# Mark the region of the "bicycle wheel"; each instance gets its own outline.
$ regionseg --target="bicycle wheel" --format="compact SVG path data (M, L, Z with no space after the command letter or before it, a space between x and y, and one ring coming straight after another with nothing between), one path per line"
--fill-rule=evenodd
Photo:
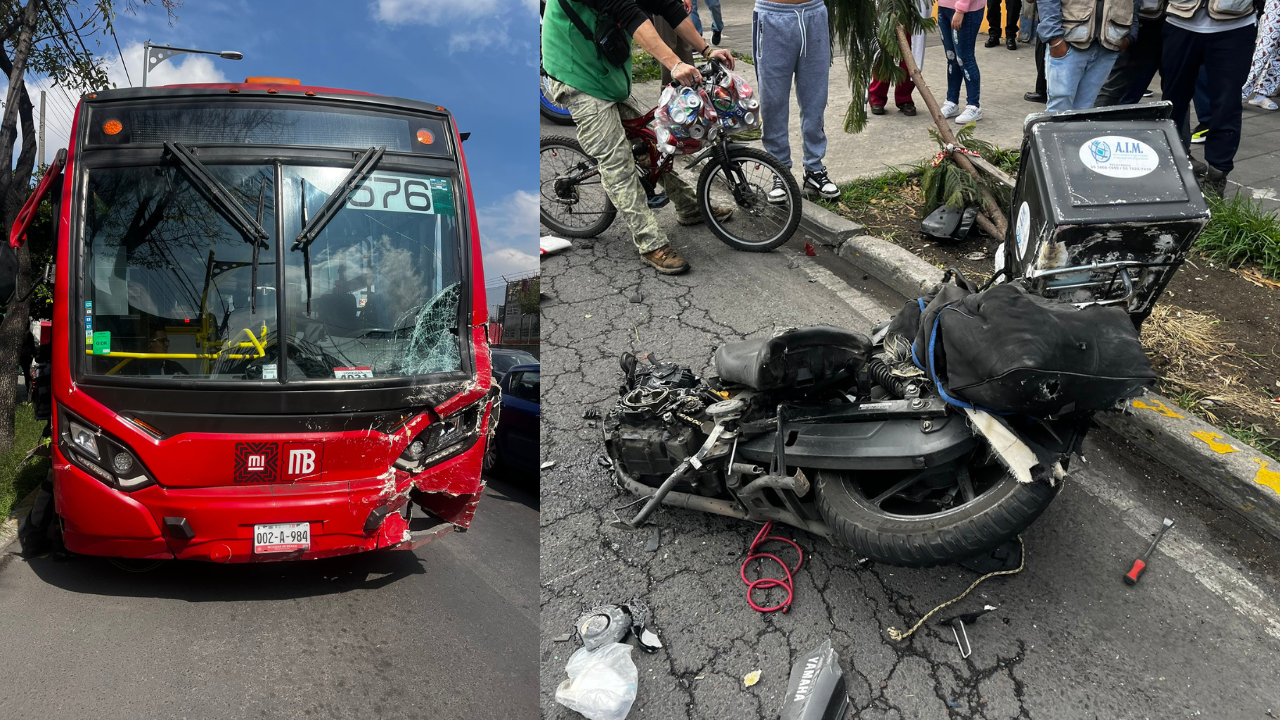
M596 168L597 162L587 154L576 139L559 136L543 136L540 143L540 217L542 224L555 232L568 237L585 238L597 236L614 222L617 212L607 196Z
M698 202L704 221L717 237L734 249L751 252L766 252L785 244L796 232L802 216L802 202L799 187L792 173L768 153L754 148L730 147L728 163L717 157L710 160L699 176L697 190ZM711 211L712 206L736 208L736 212L726 223L716 219ZM773 189L776 178L781 178L786 195L776 202L770 202L768 194Z
M562 125L573 125L574 123L570 114L567 109L552 102L547 96L547 78L545 75L540 78L541 89L540 100L540 112L542 117L554 123Z

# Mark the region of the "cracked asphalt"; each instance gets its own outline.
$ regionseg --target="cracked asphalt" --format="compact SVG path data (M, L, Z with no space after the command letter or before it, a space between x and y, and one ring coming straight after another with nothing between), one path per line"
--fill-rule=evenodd
M1280 551L1185 483L1098 429L1086 444L1086 455L1046 513L1025 532L1026 568L1020 575L992 579L939 616L997 606L967 631L974 653L962 660L950 630L930 622L906 642L890 642L885 627L907 628L931 608L961 593L978 575L958 567L911 570L858 562L851 552L786 526L774 530L798 541L806 555L790 613L762 615L749 609L738 570L757 525L673 508L658 512L662 546L654 553L644 551L650 532L631 534L608 527L615 508L632 501L597 462L604 452L598 429L582 415L612 406L621 377L617 362L622 351L652 352L657 360L684 363L705 375L718 344L790 326L827 322L865 331L904 301L820 249L818 257L804 257L801 237L769 254L734 253L703 228L679 228L669 207L658 214L662 224L694 269L684 276L662 277L642 266L621 220L599 237L542 262L543 461L556 462L541 474L540 701L543 718L579 718L553 699L577 640L557 642L581 612L595 605L639 597L650 605L665 648L652 655L633 652L639 671L639 696L629 718L777 718L792 662L830 636L839 654L857 718L1263 718L1280 716ZM1136 588L1121 580L1166 515L1177 521ZM760 683L745 689L742 677L760 669ZM543 124L544 135L565 130Z
M535 583L538 500L532 480L490 479L470 531L445 535L413 551L376 552L315 561L229 565L176 561L139 575L114 568L105 559L78 556L66 561L20 558L16 540L0 559L0 718L441 718L536 718L533 660L536 630Z

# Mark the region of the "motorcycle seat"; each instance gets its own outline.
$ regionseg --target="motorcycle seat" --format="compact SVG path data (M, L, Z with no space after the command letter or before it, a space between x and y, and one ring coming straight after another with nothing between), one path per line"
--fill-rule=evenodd
M832 326L820 325L790 329L772 337L750 339L725 344L716 351L714 361L717 373L722 381L744 385L758 391L822 386L853 376L867 361L873 346L871 340L863 334Z

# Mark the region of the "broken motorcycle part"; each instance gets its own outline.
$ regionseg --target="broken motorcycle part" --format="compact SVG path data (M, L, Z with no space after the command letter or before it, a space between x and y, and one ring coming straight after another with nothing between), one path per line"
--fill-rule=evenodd
M747 598L749 606L758 612L767 613L780 610L784 613L788 612L794 598L794 573L798 572L804 561L804 552L795 541L783 537L770 535L774 523L770 521L762 527L750 544L747 557L743 562L740 569L740 577L747 586ZM771 560L780 566L784 574L784 578L763 577L749 581L746 574L747 567L752 561ZM778 542L788 544L796 551L798 558L794 568L790 568L783 560L773 553L759 552L759 547L768 542ZM782 588L786 593L785 599L779 604L772 606L762 606L757 604L752 595L756 591L775 587Z
M1136 585L1142 574L1147 566L1149 559L1156 546L1162 539L1168 530L1173 527L1174 521L1169 518L1165 518L1161 528L1155 536L1145 553L1139 558L1135 560L1131 569L1125 576L1125 583L1132 585Z
M978 215L978 208L973 206L958 209L945 205L941 205L929 214L921 223L920 229L923 234L932 238L946 242L956 242L964 240L968 235Z
M991 605L985 605L982 610L957 615L940 621L939 624L951 628L962 659L966 659L973 653L967 633L966 626L973 624L983 615L997 608Z
M575 627L585 649L593 650L605 644L622 642L631 630L631 616L618 605L607 605L593 608L579 617L575 623Z
M826 720L845 717L851 702L847 694L845 678L839 664L838 656L829 639L799 658L792 667L786 695L787 699L781 712L781 720Z

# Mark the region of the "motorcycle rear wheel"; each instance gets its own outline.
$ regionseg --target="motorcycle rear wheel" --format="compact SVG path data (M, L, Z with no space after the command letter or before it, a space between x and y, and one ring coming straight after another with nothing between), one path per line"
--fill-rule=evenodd
M1043 482L1021 483L1002 467L1003 475L978 496L963 504L938 513L911 515L888 513L866 497L849 471L820 471L817 476L814 492L820 513L840 543L873 560L897 566L926 567L958 562L986 553L1012 539L1039 517L1060 490L1061 482L1054 488Z

